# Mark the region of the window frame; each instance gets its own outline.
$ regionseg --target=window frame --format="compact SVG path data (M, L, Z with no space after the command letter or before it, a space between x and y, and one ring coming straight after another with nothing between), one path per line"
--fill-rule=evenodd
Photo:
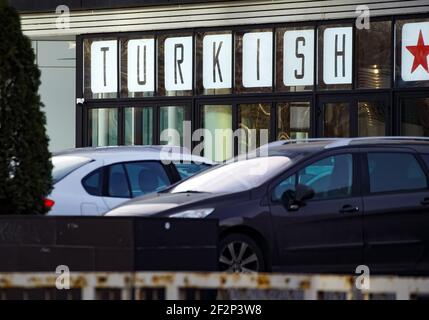
M360 166L360 156L358 148L344 148L336 151L318 152L305 159L300 159L296 165L294 165L285 172L270 182L268 186L267 197L269 202L273 205L282 205L281 201L274 201L273 196L276 188L280 183L293 175L297 175L301 170L319 161L329 157L350 154L352 155L353 165L353 172L351 194L347 196L333 197L307 200L312 202L321 201L327 201L352 198L357 196L361 196L361 192L360 187L361 183ZM297 180L295 177L295 185L297 184Z
M378 196L382 195L403 194L408 194L420 192L429 190L429 179L428 170L426 165L424 161L418 153L418 152L411 148L407 147L388 147L380 149L376 147L372 148L371 147L367 147L362 150L361 160L362 184L362 191L363 196ZM426 180L426 188L388 191L371 192L370 185L370 179L368 163L368 153L403 153L412 155L416 160L425 176Z
M170 182L171 183L165 187L168 187L180 180L177 180L178 173L174 172L174 169L172 168L173 162L167 165L162 163L162 161L158 160L153 160L147 159L149 160L137 160L125 161L117 162L106 165L102 167L103 177L103 186L102 197L114 198L125 199L131 199L135 198L132 193L131 183L128 172L125 166L127 164L147 162L156 163L160 164L164 170L166 175ZM108 189L109 187L109 178L110 168L116 165L120 165L123 167L127 180L129 191L131 197L127 198L117 197L109 195Z

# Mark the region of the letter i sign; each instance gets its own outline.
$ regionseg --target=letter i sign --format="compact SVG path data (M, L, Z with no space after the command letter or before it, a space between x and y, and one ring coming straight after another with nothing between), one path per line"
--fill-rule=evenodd
M429 22L425 22L421 23L412 23L404 24L402 31L402 60L401 73L403 81L422 81L429 80Z

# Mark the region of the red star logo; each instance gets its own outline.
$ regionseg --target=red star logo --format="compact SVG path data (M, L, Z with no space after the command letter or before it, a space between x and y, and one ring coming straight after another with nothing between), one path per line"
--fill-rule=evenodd
M429 74L429 69L427 59L428 54L429 56L429 45L425 45L422 33L420 29L418 41L417 45L413 46L406 46L406 47L410 53L414 56L414 59L412 68L411 73L412 73L421 65Z

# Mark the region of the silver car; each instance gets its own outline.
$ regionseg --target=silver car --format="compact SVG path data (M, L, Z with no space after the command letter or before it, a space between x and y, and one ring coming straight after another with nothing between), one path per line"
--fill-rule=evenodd
M114 147L82 148L67 150L56 154L52 157L54 189L45 201L45 205L50 209L47 215L85 215L98 216L103 214L111 209L132 198L161 190L166 187L190 176L213 165L212 161L206 158L189 154L185 148L164 146L118 146Z

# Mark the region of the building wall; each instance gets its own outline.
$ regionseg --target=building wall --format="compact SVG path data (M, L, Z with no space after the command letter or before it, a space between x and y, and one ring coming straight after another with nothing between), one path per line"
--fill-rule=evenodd
M154 30L177 29L196 27L225 26L241 25L250 23L255 24L334 19L356 17L356 8L360 5L367 5L371 11L371 16L420 13L429 12L429 0L374 0L370 1L360 0L279 0L275 1L228 1L205 4L173 5L120 9L72 11L70 17L70 29L57 29L56 24L58 16L55 12L26 14L22 14L22 28L27 35L34 36L61 35L72 35L92 33Z
M38 40L32 41L32 45L36 53L36 61L41 72L41 85L39 89L47 119L47 133L50 139L49 148L53 152L68 148L74 147L75 143L75 72L76 74L75 66L76 62L75 53L75 41L56 39L58 40Z

